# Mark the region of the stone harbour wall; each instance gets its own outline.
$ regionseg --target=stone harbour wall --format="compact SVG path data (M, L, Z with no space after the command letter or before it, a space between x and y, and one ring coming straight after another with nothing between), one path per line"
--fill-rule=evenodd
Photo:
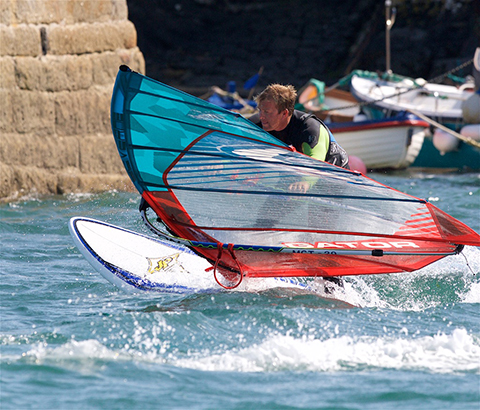
M137 46L137 35L135 25L129 20L126 0L0 0L0 200L8 201L30 194L59 194L71 192L97 192L110 189L129 190L133 188L118 155L110 128L110 98L119 65L126 64L136 71L145 73L144 57Z

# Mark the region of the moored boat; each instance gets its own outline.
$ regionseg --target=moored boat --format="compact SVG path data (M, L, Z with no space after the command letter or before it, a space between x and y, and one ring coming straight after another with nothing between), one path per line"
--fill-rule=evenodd
M470 124L462 127L460 131L460 135L469 139L470 143L460 139L449 133L437 128L432 135L427 136L424 141L421 151L411 166L415 168L428 169L440 169L443 171L480 171L480 150L477 145L480 144L480 124Z
M351 155L357 156L364 162L367 169L401 169L406 168L414 162L422 147L425 135L428 131L429 124L411 114L403 113L397 116L383 119L354 122L341 122L327 123L338 143Z
M402 169L408 167L416 158L422 146L429 124L410 114L403 112L393 117L388 118L368 119L361 109L361 104L347 91L332 86L326 89L323 82L312 78L299 92L297 108L314 114L325 121L339 143L349 154L360 158L368 169ZM367 77L375 76L375 73L356 71L339 81L339 85L346 85L354 75L358 74Z
M369 118L387 118L401 110L409 111L425 118L432 125L433 131L424 140L423 146L411 166L416 168L469 171L476 171L480 169L480 152L478 140L470 137L466 139L454 131L459 131L467 126L464 114L466 104L476 96L473 92L473 83L460 88L448 85L428 83L420 84L411 79L405 78L401 81L395 82L379 79L365 78L355 75L351 79L351 87L352 93L363 104L362 109Z
M391 116L401 111L415 110L438 122L448 126L454 129L458 129L464 125L462 106L472 94L473 89L467 86L459 88L449 85L429 83L421 79L416 80L404 78L400 81L392 81L388 79L377 78L377 79L353 75L350 84L352 93L357 100L364 103L363 110L370 118L382 118Z
M349 122L354 121L354 118L361 113L359 104L350 92L336 88L329 88L325 90L325 84L321 81L312 78L306 85L299 90L298 97L297 109L315 114L319 119L335 122Z

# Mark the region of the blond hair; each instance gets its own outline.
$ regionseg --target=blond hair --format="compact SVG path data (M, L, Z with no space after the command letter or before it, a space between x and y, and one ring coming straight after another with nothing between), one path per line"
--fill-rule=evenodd
M263 101L268 100L273 102L277 108L279 113L280 112L287 109L290 115L292 115L294 110L297 94L295 89L293 85L269 84L257 97L256 95L255 100L258 104Z

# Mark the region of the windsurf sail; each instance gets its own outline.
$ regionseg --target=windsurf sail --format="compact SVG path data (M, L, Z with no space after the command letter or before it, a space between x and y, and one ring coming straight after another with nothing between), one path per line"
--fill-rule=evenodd
M480 245L480 236L470 228L424 200L403 193L375 181L359 173L343 169L300 154L241 116L142 75L122 66L117 76L111 103L111 119L113 132L120 156L131 179L145 201L144 209L149 206L177 240L185 244L223 271L252 277L335 276L387 273L417 270L445 256L457 253L463 245ZM294 190L297 183L308 184L306 193Z

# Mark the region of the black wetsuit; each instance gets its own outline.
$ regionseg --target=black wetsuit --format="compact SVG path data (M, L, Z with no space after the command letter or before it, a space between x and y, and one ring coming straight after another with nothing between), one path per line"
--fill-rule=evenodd
M318 159L343 168L349 169L347 153L336 141L329 129L323 122L312 114L305 113L301 111L295 110L289 123L285 129L281 131L269 131L269 133L283 142L294 147L297 151ZM259 114L257 113L248 119L262 128Z

